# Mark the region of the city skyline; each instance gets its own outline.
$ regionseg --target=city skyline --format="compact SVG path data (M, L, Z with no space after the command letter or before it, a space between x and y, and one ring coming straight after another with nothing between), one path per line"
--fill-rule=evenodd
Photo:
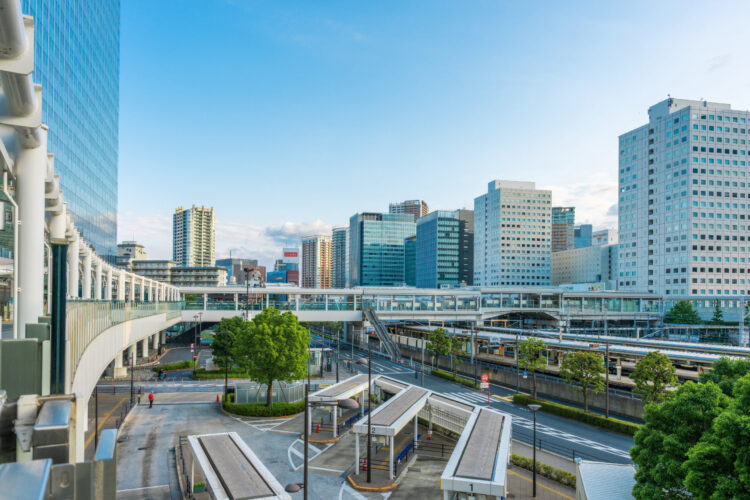
M169 241L161 238L169 222L169 207L193 203L214 205L217 213L217 258L232 255L260 258L267 266L285 243L345 224L353 212L386 211L390 202L423 198L433 210L469 209L490 178L536 181L538 188L552 190L554 206L576 206L577 222L616 228L617 136L643 122L646 107L670 95L731 103L740 110L746 105L747 55L734 50L748 37L740 23L747 5L736 3L737 16L726 19L720 27L707 27L692 19L688 8L646 4L640 9L606 5L572 14L559 5L543 9L515 5L479 3L470 11L448 3L434 3L429 11L419 4L405 4L396 19L388 5L368 6L355 13L329 5L248 6L216 1L207 9L166 2L156 5L135 1L122 5L121 163L120 240L136 238L156 257L170 255ZM218 101L201 111L201 122L219 121L221 128L188 124L196 111L183 103L196 92L212 93ZM196 54L199 59L211 55L225 72L196 78L192 69ZM196 47L187 27L205 12L207 34ZM174 20L166 31L161 24L165 17ZM644 29L654 33L647 41L639 35ZM657 21L668 14L672 22L665 26ZM199 191L222 193L208 198ZM252 198L251 210L242 205ZM169 194L159 188L169 183Z

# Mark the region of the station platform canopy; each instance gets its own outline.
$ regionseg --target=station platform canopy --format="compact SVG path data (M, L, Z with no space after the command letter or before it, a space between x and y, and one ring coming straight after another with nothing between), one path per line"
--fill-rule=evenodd
M239 436L236 432L187 436L191 451L191 485L194 485L195 465L199 467L205 479L206 489L212 499L219 500L232 499L291 500L290 496L267 468Z
M456 494L483 495L487 498L500 499L504 497L507 480L507 467L510 451L511 429L511 418L505 414L489 409L483 408L472 414L441 476L441 485L445 498L453 498Z
M368 376L365 374L354 376L332 385L324 389L309 394L308 398L311 403L334 403L339 400L351 398L353 396L360 394L367 389L368 383Z

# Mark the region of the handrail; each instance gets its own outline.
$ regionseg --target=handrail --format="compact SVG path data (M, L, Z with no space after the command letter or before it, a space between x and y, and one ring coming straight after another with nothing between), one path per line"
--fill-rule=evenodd
M69 381L73 380L80 360L86 348L97 336L110 327L132 320L165 313L167 319L180 318L182 304L178 302L135 302L91 300L68 300L66 308L66 341L69 345Z

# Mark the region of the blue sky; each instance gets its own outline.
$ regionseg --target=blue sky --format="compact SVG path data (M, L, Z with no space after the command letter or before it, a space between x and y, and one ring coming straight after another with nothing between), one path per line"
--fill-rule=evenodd
M171 257L171 214L178 205L202 204L216 208L216 254L255 257L270 265L284 243L346 223L358 211L385 211L389 202L420 197L434 209L471 208L491 179L527 180L553 190L553 204L576 205L578 221L616 228L617 135L646 122L648 106L671 96L727 102L740 109L750 108L749 2L576 2L434 1L322 2L123 0L121 38L119 240L137 238L154 258Z

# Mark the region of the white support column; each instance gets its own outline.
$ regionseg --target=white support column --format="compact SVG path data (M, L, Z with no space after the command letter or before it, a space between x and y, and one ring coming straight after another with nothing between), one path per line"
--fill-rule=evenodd
M159 333L155 333L155 334L151 336L152 346L152 347L154 350L158 350L159 344L159 339L160 335Z
M415 415L414 418L414 447L415 451L417 449L418 441L418 415Z
M308 410L308 436L312 436L312 406L308 404L307 412Z
M75 298L79 298L79 254L80 240L77 232L73 232L67 251L67 275L68 279L67 294L70 297Z
M18 323L17 334L20 339L25 338L25 324L30 323L37 323L44 312L44 268L45 208L45 181L47 166L47 128L43 125L40 130L40 145L35 148L26 148L19 142L15 163L16 173L16 200L18 204L18 255L14 255L18 269L18 283L14 283L18 317L13 319Z
M120 271L118 275L118 279L117 300L120 301L125 301L125 271Z
M159 296L159 291L160 285L159 283L155 283L155 284L151 286L153 287L152 289L154 298L153 300L158 303L159 301L160 303Z
M144 360L148 360L149 346L148 348L149 341L148 336L141 341L142 345L142 356Z
M138 346L134 343L128 347L127 364L129 367L131 362L132 362L134 366L137 362L137 352L136 347Z
M135 300L135 296L136 282L135 275L131 274L129 274L130 287L129 292L129 298L130 302L134 302Z
M104 295L105 293L104 299L110 301L112 300L113 296L113 285L114 287L113 278L113 271L111 267L107 265L106 273Z
M333 432L333 438L337 438L337 425L338 409L337 405L332 407L333 411L333 429L332 434Z
M140 285L140 300L141 302L145 302L145 285L146 281L145 278L141 278Z
M114 368L114 378L124 378L127 374L127 369L123 365L123 352L119 352L115 358L114 363L115 361Z
M98 258L95 263L94 297L92 297L96 300L102 300L102 270L103 262Z
M81 249L83 258L82 260L83 264L82 283L82 299L91 299L92 277L91 270L92 272L92 250L88 246L84 245Z
M393 480L394 478L394 441L395 436L390 436L389 439L389 452L390 456L389 465L390 479Z
M85 434L88 428L88 402L76 395L73 411L73 431L74 435L73 444L69 452L69 461L77 463L85 461Z
M355 475L358 475L360 471L359 463L360 451L359 434L357 433L353 433L355 438L355 463L356 471Z

